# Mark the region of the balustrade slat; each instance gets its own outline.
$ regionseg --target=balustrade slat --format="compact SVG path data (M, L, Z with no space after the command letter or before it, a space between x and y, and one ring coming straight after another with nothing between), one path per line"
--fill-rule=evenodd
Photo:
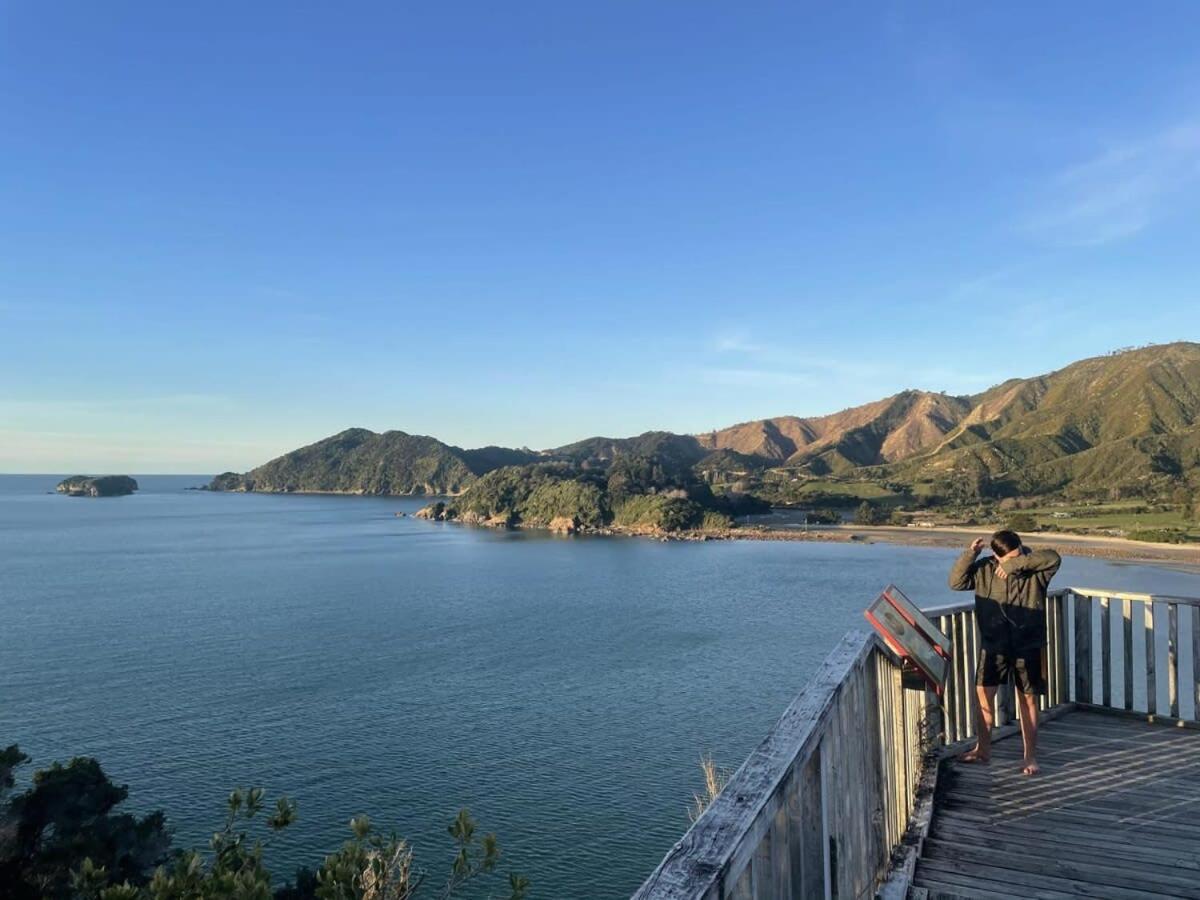
M1179 718L1178 665L1178 606L1173 603L1167 603L1168 627L1167 658L1167 686L1169 715L1174 718Z
M955 708L958 693L957 678L953 677L954 667L954 661L959 651L954 639L952 625L953 615L943 615L938 618L938 627L950 640L951 661L948 671L951 675L948 679L943 692L943 706L946 713L945 720L945 739L949 744L961 740L958 731L958 721Z
M1101 646L1101 686L1102 702L1105 707L1112 707L1112 664L1109 599L1103 596L1099 601L1099 638Z
M1121 600L1122 610L1122 637L1123 659L1123 707L1127 710L1133 710L1133 663L1132 600L1125 598Z
M962 724L962 732L965 739L973 736L974 703L973 686L968 674L970 655L970 636L967 630L966 617L972 613L963 612L959 614L959 630L960 636L962 665L960 673L960 691L961 703L960 712Z
M1194 706L1193 713L1193 719L1200 720L1200 609L1193 606L1190 610L1191 619L1193 679Z
M1051 663L1055 658L1057 637L1054 625L1054 612L1055 598L1048 595L1045 610L1046 647L1045 658L1045 674L1046 689L1044 694L1039 699L1040 708L1044 709L1053 704L1056 689L1057 675L1056 667Z
M1073 593L1073 604L1075 651L1075 684L1074 699L1079 702L1089 703L1093 702L1092 685L1092 630L1091 621L1092 605L1091 598L1085 595Z
M1154 631L1155 610L1153 601L1146 601L1142 603L1144 610L1145 654L1146 696L1146 713L1155 714L1157 710L1156 661L1156 647Z
M977 730L975 726L975 712L977 700L975 691L978 657L978 630L973 609L963 613L965 626L964 653L965 668L964 685L964 691L967 697L965 717L965 728L967 737L972 737L976 735Z
M1058 643L1058 650L1056 662L1058 669L1058 683L1059 687L1056 704L1065 702L1070 698L1069 670L1070 665L1068 655L1069 651L1068 622L1069 606L1066 592L1061 592L1055 597L1056 608Z

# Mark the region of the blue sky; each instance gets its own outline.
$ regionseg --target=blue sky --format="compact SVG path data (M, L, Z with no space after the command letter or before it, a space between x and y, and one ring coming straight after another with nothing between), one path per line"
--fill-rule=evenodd
M713 2L311 3L5 3L0 24L0 471L204 472L243 468L352 425L432 434L453 443L552 446L589 435L702 430L769 415L825 413L912 387L967 393L1125 345L1200 338L1196 299L1200 261L1200 4L1155 3L1153 16L1132 4L758 4Z

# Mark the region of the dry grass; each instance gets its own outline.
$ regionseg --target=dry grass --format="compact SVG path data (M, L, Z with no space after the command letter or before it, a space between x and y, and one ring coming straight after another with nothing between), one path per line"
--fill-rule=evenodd
M412 870L413 854L406 842L399 841L394 844L369 851L361 878L363 900L409 900L420 880L414 882Z
M715 763L711 756L706 754L701 757L700 766L704 776L704 791L700 793L695 793L693 801L688 807L688 814L691 822L695 823L711 803L721 792L729 780L730 774L727 770L719 768Z

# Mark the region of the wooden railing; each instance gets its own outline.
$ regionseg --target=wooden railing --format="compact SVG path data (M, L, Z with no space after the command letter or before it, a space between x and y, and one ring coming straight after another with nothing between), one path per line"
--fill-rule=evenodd
M871 633L848 632L814 678L699 819L634 895L639 900L678 898L864 897L873 893L908 822L921 769L922 752L927 748L925 693L902 690L900 668Z
M1071 700L1079 704L1140 713L1183 722L1200 720L1200 598L1128 593L1089 588L1071 588L1064 592L1070 596L1072 611L1073 672Z
M902 690L899 664L872 633L850 631L760 745L740 767L723 790L634 895L635 900L721 900L725 898L862 898L876 893L916 809L923 764L938 746L967 741L975 735L974 680L979 647L973 599L925 610L952 642L952 668L941 703L930 691ZM1077 704L1193 722L1200 717L1200 599L1114 592L1083 587L1052 591L1047 600L1047 689L1041 707L1052 715ZM1011 686L998 692L997 728L1009 725L1017 715ZM928 801L922 801L922 816L928 816Z
M952 744L975 737L977 733L975 711L975 680L980 641L975 615L974 597L962 601L924 610L951 642L951 672L943 699L944 742ZM1069 700L1068 609L1066 605L1066 590L1052 592L1047 596L1046 613L1047 646L1046 651L1046 672L1047 692L1040 697L1040 706L1044 710L1057 706ZM995 721L997 728L1016 721L1017 715L1013 685L1009 682L997 691Z
M1043 711L1068 703L1151 714L1166 718L1195 721L1200 707L1200 599L1073 587L1052 591L1047 598L1047 692L1039 699ZM924 610L951 640L953 666L944 699L944 739L949 744L975 737L974 684L979 648L973 599ZM1016 720L1013 686L1009 684L997 692L996 726L1003 726Z

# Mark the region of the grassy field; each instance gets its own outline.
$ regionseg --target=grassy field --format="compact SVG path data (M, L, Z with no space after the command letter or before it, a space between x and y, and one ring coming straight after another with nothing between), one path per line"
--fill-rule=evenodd
M867 482L846 482L815 480L809 480L796 487L797 493L802 496L826 495L848 497L858 500L888 501L898 497L895 493L878 484Z
M1132 532L1158 529L1181 530L1194 539L1200 539L1200 523L1186 521L1179 510L1159 511L1139 511L1140 505L1133 503L1112 503L1100 505L1038 508L1027 510L1043 528L1066 531L1117 532L1128 534ZM1070 513L1069 517L1054 517L1055 513Z

